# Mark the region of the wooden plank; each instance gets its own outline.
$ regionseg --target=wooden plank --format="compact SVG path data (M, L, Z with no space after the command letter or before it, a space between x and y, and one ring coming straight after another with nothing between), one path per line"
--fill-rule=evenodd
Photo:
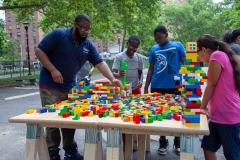
M63 118L60 116L58 116L58 112L52 112L54 113L46 112L48 113L44 113L40 114L38 113L24 114L20 115L10 118L9 121L11 123L20 123L35 124L39 124L39 126L50 127L69 128L77 128L92 127L96 127L98 122L98 121L103 120L97 117L99 116L88 117L90 116L81 117L80 120L72 120L73 116L71 116L67 118Z
M146 138L146 151L149 152L151 151L150 144L150 135L147 135Z
M37 150L37 144L38 140L36 139L28 139L26 140L25 155L24 160L36 160Z
M125 160L132 160L133 148L133 135L131 134L126 134L125 141Z
M133 150L136 151L138 150L138 134L134 134L133 137Z
M89 160L98 160L97 151L97 144L95 144L85 143L84 150L84 159Z
M46 139L44 135L40 135L38 139L38 148L37 146L38 151L38 155L40 160L50 160L49 154L46 142Z
M180 152L180 160L194 160L194 153L192 153Z
M144 135L139 135L138 147L137 160L145 160L146 148L146 137L148 136Z
M124 122L119 118L117 118L107 117L98 122L99 127L108 128L118 128L121 130L126 130L128 129L132 131L136 130L137 131L144 131L155 132L162 135L161 132L167 133L178 134L192 134L209 135L209 132L207 119L205 115L201 115L201 119L200 126L198 127L187 127L183 125L181 121L177 121L173 119L171 120L155 121L152 123L147 123L135 124L132 122Z
M111 147L107 147L106 158L106 160L122 160L124 159L120 159L120 155L119 148L117 147L113 148Z

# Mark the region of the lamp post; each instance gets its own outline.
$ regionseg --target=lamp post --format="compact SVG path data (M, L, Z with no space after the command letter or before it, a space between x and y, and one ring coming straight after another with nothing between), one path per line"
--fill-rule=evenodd
M29 71L28 75L32 75L30 71L30 59L29 48L28 35L28 27L29 23L27 22L22 23L24 24L24 27L26 31L27 41L27 46L28 60L28 69Z
M121 52L120 49L120 37L118 37L119 50L119 54Z

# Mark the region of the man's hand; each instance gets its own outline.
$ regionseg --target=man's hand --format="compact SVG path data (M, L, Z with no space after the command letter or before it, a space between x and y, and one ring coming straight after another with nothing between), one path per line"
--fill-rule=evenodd
M54 82L62 84L63 82L63 78L60 72L56 69L52 71L51 72L52 77L54 81Z
M125 76L126 75L126 71L122 70L120 71L119 72L119 78L121 78Z
M148 91L148 89L144 89L144 94L150 93Z
M210 113L208 109L200 109L200 112L205 115L206 115L209 120L210 118Z
M93 75L93 71L91 69L88 74L88 77L91 77Z
M123 85L122 85L121 81L118 80L118 79L114 79L111 81L114 86L117 87L121 87L119 88L123 89Z
M141 88L142 86L142 82L140 80L137 85L137 88Z

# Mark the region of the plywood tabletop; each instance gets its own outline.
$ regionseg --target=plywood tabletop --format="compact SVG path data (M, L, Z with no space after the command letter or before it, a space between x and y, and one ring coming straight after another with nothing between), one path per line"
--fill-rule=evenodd
M80 117L80 120L73 120L71 119L75 117L73 116L71 116L67 118L63 118L60 116L58 116L58 112L54 112L52 113L46 112L48 113L41 113L43 114L35 113L27 114L23 114L10 118L9 121L11 123L18 123L35 124L39 124L40 126L49 127L71 128L78 128L93 127L97 127L98 121L103 120L97 117L99 116L88 117L90 116Z
M133 132L134 130L140 134L142 131L145 134L149 133L150 134L156 134L161 132L166 133L172 133L173 135L180 134L189 134L204 135L208 135L209 133L208 123L207 118L205 115L201 115L201 118L200 127L187 127L183 125L181 121L177 121L173 119L169 120L157 121L152 122L154 123L147 123L135 124L132 122L124 122L119 118L107 117L98 122L98 126L104 128L104 129L111 128L118 128L124 132L122 133Z

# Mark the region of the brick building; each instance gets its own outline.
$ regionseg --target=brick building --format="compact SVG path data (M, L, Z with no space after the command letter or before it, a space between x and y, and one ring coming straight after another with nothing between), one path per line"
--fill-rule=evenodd
M9 33L9 40L16 40L19 42L17 47L17 51L20 55L22 52L22 59L23 61L27 60L27 54L28 56L27 49L27 42L26 31L23 24L19 24L17 21L16 14L11 12L5 12L6 29ZM29 45L29 49L30 61L36 61L37 59L35 55L35 50L37 46L44 36L44 34L41 29L37 27L37 21L42 17L40 13L39 12L35 12L32 16L32 21L29 21L28 32ZM99 52L99 53L106 52L110 53L110 49L116 47L114 48L119 48L119 44L118 40L114 41L110 41L107 43L103 43L99 38L93 42Z
M23 24L19 24L16 17L16 14L15 14L11 12L5 12L6 29L9 33L9 40L17 40L18 42L17 51L20 55L22 52L22 59L23 61L27 60L27 54L28 56L27 47L27 40L26 31ZM42 39L44 34L41 30L37 25L37 20L41 18L41 15L38 13L40 12L35 12L33 16L32 14L32 20L33 21L29 22L28 29L28 35L29 49L30 61L32 61L36 60L35 54L35 50L38 44L41 40Z

